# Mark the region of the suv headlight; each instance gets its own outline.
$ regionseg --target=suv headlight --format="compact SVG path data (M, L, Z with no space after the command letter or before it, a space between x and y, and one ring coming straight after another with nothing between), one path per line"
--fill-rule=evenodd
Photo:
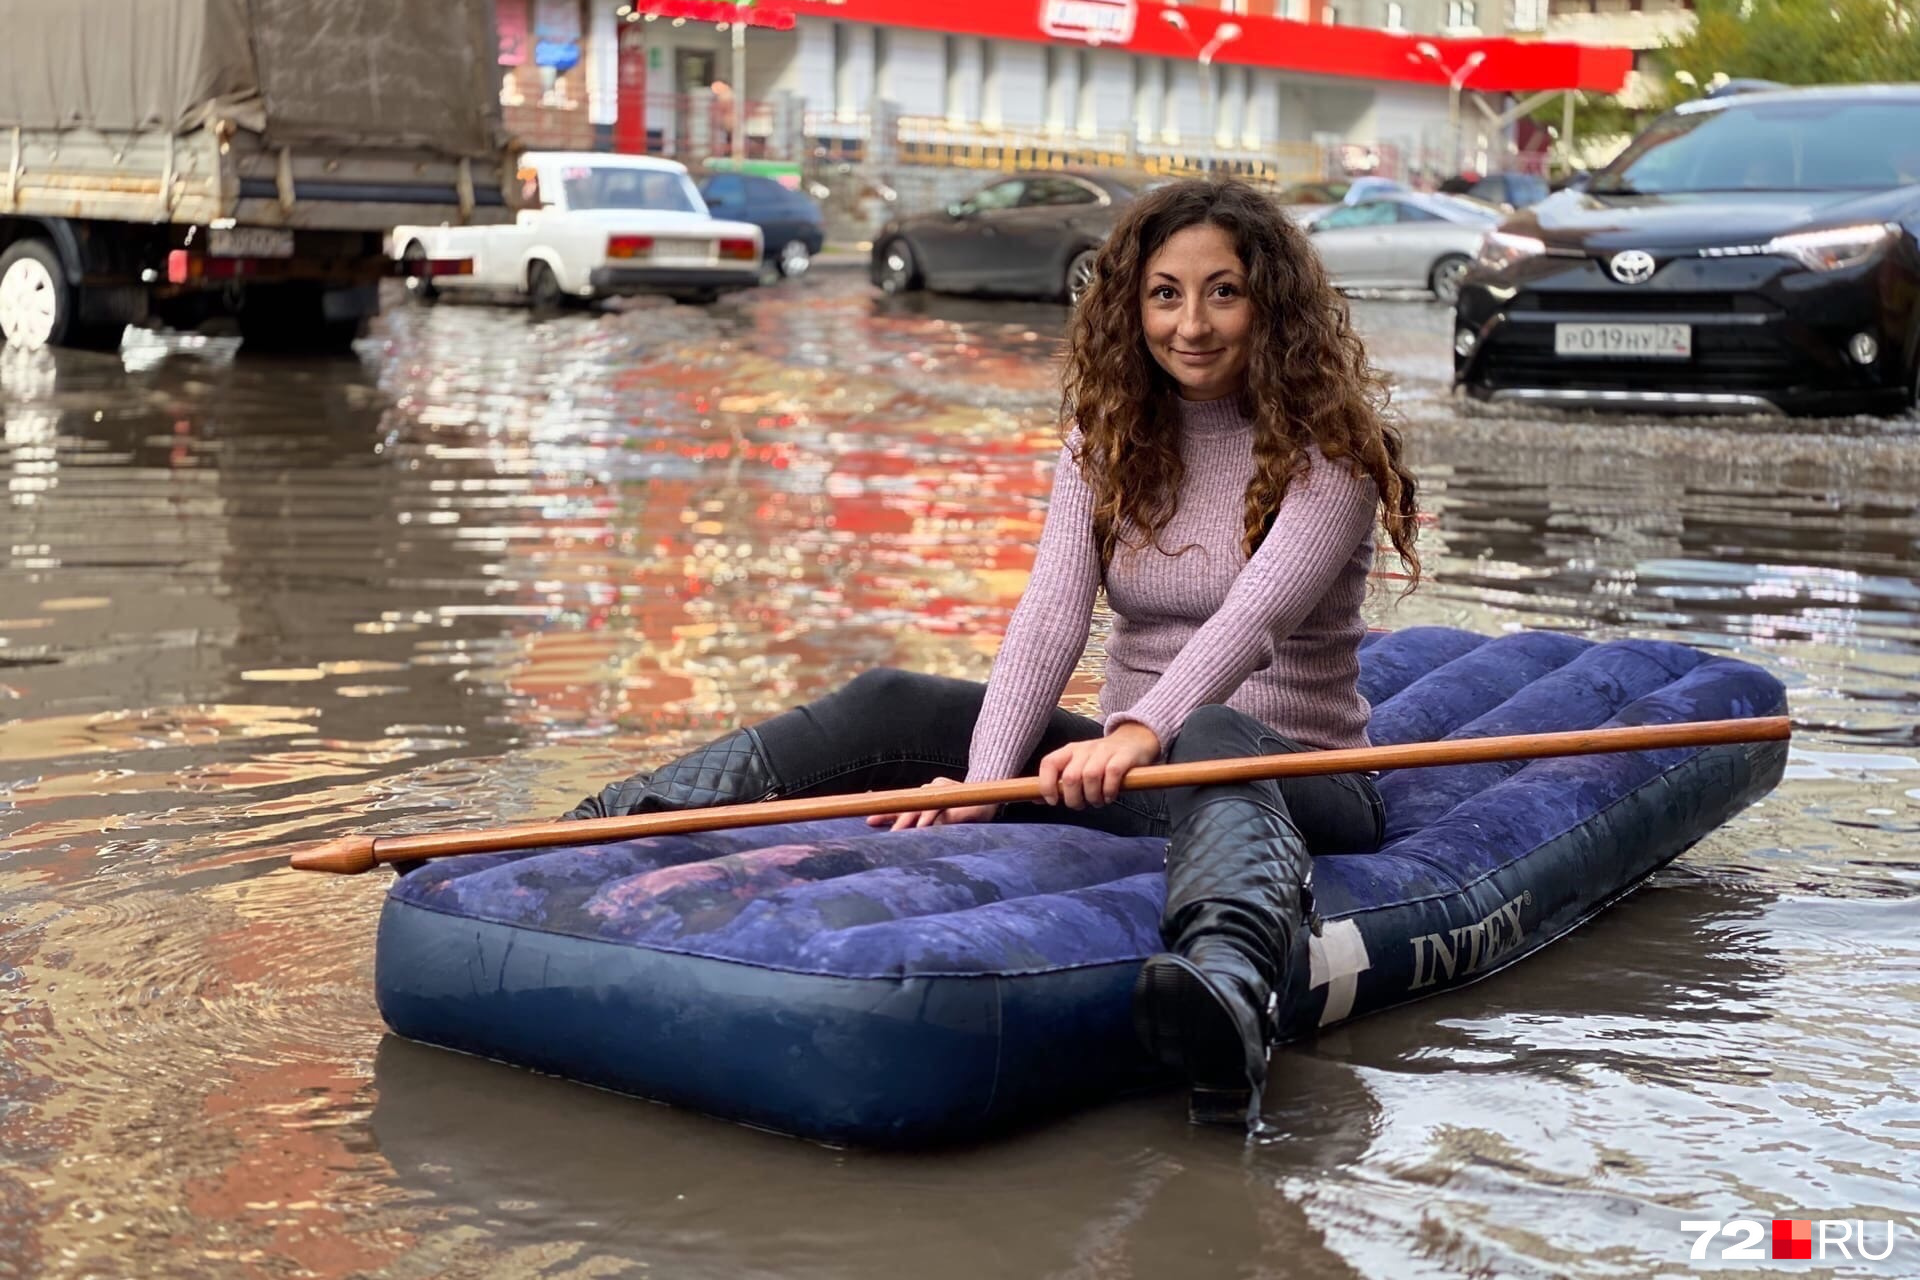
M1529 258L1542 255L1547 250L1544 242L1538 238L1496 231L1491 231L1482 240L1476 259L1478 265L1491 270L1503 270Z
M1860 264L1870 259L1898 234L1900 229L1895 224L1868 224L1776 236L1764 246L1764 253L1792 258L1813 271L1830 271Z

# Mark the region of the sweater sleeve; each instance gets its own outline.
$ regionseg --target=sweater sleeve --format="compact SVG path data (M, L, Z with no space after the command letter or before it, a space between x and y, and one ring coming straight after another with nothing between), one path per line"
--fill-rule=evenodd
M1099 577L1098 558L1093 535L1091 492L1072 456L1077 432L1062 451L1030 581L1011 619L993 668L970 746L967 782L995 781L1014 776L1037 745L1086 644Z
M1142 723L1159 737L1163 751L1197 707L1226 701L1251 674L1271 664L1277 645L1293 633L1345 570L1357 546L1372 534L1378 497L1371 478L1353 475L1343 463L1328 462L1315 451L1309 469L1290 484L1268 534L1236 578L1219 610L1200 627L1150 688L1133 706L1106 717L1107 732L1122 723Z

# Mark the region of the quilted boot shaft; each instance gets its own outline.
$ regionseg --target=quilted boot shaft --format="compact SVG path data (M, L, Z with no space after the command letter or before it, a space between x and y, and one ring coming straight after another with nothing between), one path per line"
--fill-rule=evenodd
M736 732L654 770L605 787L597 796L589 796L563 816L569 820L685 810L773 799L779 786L756 732L750 728Z
M1246 794L1256 787L1206 788L1195 807L1178 805L1168 851L1168 898L1162 924L1162 938L1170 950L1221 970L1265 1016L1269 995L1285 988L1295 939L1311 904L1311 859L1304 841L1283 808Z

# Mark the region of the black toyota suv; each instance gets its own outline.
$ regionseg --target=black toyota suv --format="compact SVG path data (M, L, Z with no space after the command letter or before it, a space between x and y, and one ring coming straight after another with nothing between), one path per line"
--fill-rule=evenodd
M1503 221L1486 239L1458 297L1454 338L1456 383L1480 399L1542 404L1685 412L1898 413L1920 402L1920 85L1827 87L1753 92L1688 102L1661 117L1581 191L1565 190Z

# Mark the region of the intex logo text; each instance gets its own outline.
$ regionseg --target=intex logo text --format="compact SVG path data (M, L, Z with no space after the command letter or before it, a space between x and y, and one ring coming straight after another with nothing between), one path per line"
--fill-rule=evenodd
M1408 990L1419 990L1441 981L1450 981L1479 972L1521 944L1526 935L1521 908L1532 905L1533 897L1529 890L1501 905L1481 920L1443 933L1421 935L1410 938L1413 954L1413 980Z
M1777 1260L1819 1260L1837 1257L1853 1260L1856 1255L1848 1250L1850 1243L1860 1259L1878 1261L1890 1257L1897 1239L1895 1224L1891 1221L1772 1219L1771 1224L1771 1258ZM1769 1256L1760 1246L1767 1233L1762 1222L1754 1220L1686 1220L1680 1224L1682 1232L1697 1234L1689 1256L1696 1260L1709 1259L1709 1246L1716 1236L1726 1236L1717 1257L1726 1260L1762 1260ZM1884 1234L1878 1242L1872 1240L1869 1228L1884 1228ZM1871 1252L1869 1245L1879 1243L1879 1252Z

